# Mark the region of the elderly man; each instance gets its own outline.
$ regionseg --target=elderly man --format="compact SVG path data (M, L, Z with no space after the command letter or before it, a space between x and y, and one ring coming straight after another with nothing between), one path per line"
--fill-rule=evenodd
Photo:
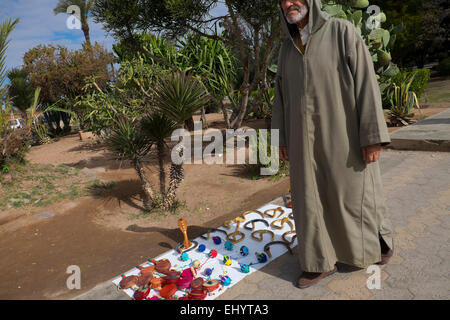
M295 283L298 288L306 288L337 271L336 262L364 268L374 263L385 264L392 255L393 243L390 221L386 217L386 211L378 162L382 146L391 143L383 114L380 92L370 54L357 29L349 21L329 17L321 8L321 0L281 0L281 22L286 35L279 54L275 99L272 118L272 129L280 129L280 158L290 162L290 176L293 212L298 236L298 252L302 273Z

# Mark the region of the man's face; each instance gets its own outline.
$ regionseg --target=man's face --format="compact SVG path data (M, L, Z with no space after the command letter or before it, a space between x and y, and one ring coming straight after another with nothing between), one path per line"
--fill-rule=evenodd
M281 0L281 5L282 9L287 21L291 24L295 24L299 22L304 18L305 18L308 13L308 4L307 6L306 0Z

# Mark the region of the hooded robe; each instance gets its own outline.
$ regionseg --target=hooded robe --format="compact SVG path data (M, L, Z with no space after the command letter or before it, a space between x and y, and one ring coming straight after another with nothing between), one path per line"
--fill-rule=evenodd
M287 146L290 165L290 179L294 220L299 241L297 248L302 271L313 272L324 272L332 270L337 262L364 268L381 260L380 237L392 249L392 237L391 224L387 217L378 162L367 164L363 160L361 147L377 144L386 145L391 143L383 113L381 96L371 56L363 39L353 24L344 19L332 18L321 10L321 0L307 0L309 7L309 36L304 55L299 48L297 25L289 25L281 12L281 21L286 37L283 41L279 55L272 120L272 129L280 129L280 146Z

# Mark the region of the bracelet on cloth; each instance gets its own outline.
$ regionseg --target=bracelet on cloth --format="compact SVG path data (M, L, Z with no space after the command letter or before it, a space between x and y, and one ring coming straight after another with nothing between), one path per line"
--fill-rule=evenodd
M235 244L245 239L245 234L242 232L238 230L241 222L245 221L245 219L240 217L238 217L233 221L237 222L236 229L234 232L227 235L227 240L231 241L234 245ZM237 240L237 237L241 237L239 238Z
M251 235L252 239L253 239L260 242L263 240L263 234L267 233L272 235L272 241L273 241L275 236L273 232L269 230L257 230L253 232L252 233ZM259 237L256 236L259 235Z
M282 241L273 241L268 243L264 246L264 250L271 259L272 256L270 250L270 246L276 244L281 244L285 246L289 251L292 256L293 254L292 249L290 247L286 242Z
M278 229L280 230L284 228L284 224L286 224L286 223L290 226L291 230L294 230L294 227L292 223L288 217L286 217L284 218L275 220L269 225L273 228ZM276 224L279 222L282 224L280 226Z
M236 221L232 219L230 220L228 220L224 222L223 227L227 228L225 229L229 229L231 228L231 224Z
M285 232L282 236L282 238L289 246L292 245L295 240L296 236L297 238L296 231L294 230L289 231ZM294 234L290 241L287 240L286 237L287 236L291 234Z
M263 220L264 218L264 214L258 210L252 210L244 212L241 216L245 221L246 218L244 217L248 214L252 213L256 213L260 215Z
M246 229L251 231L254 230L256 221L257 222L262 222L268 227L269 227L269 223L264 219L256 219L249 221L245 223L243 227ZM249 227L249 224L253 225L251 226L253 227Z
M210 234L212 232L221 232L225 234L226 237L227 233L225 230L213 228L211 228L207 230L206 235L205 237L205 235L201 235L201 239L202 238L206 240L209 240Z
M270 209L264 211L264 216L269 216L267 217L274 218L276 213L277 212L281 212L279 216L282 216L280 215L284 214L284 210L280 207L276 208ZM269 212L273 212L272 216L271 214L270 216Z

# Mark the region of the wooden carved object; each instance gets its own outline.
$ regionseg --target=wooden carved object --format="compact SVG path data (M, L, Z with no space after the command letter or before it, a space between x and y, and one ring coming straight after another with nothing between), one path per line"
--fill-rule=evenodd
M191 247L192 245L192 244L189 240L187 234L187 223L185 219L184 218L180 218L178 221L178 225L184 237L184 241L183 243L184 249L187 249Z

